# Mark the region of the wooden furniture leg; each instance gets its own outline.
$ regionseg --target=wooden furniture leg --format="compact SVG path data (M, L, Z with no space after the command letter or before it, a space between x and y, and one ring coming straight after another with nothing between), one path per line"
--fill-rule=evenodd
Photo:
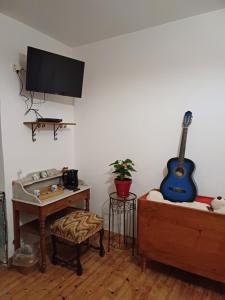
M85 210L88 211L89 211L89 201L90 197L90 193L89 191L87 198L85 200Z
M57 264L57 257L56 259L57 254L56 239L57 238L53 235L51 236L52 240L53 251L52 256L52 262L53 264Z
M99 232L100 236L99 243L100 245L99 250L100 248L100 252L99 252L101 257L103 257L105 254L105 252L103 244L104 230L105 229L101 229Z
M85 200L85 208L88 212L89 208L90 194L90 189L88 188L82 189L81 187L81 191L78 191L73 194L69 196L62 196L62 198L53 202L42 205L39 204L30 200L12 199L13 204L14 234L14 246L15 250L20 247L21 243L20 242L20 212L31 214L37 216L39 221L39 226L40 248L40 269L42 272L46 272L46 266L47 268L46 259L46 251L47 253L46 246L46 218L51 215L66 208L71 206L71 204L75 204Z
M47 267L46 260L46 236L45 223L46 219L44 215L43 217L42 211L40 208L39 215L39 221L40 239L40 268L42 273L46 272L46 265Z
M146 268L146 264L147 262L146 258L142 256L141 259L141 268L142 272L145 272Z
M20 214L19 210L16 209L16 206L14 202L13 204L13 211L14 227L14 248L15 250L19 248L20 246Z
M104 219L95 214L83 210L77 211L72 212L57 220L51 225L50 230L52 236L53 248L53 263L62 262L67 265L74 266L76 261L76 265L77 269L76 272L78 276L82 275L83 271L82 265L80 260L80 256L82 253L82 245L87 245L86 249L87 248L92 247L95 249L99 250L99 255L104 257L105 253L103 244L103 240L104 232L103 225ZM66 257L66 253L63 255L57 256L56 249L56 240L58 244L63 244L74 247L76 256L69 259ZM99 239L100 244L98 247L94 245L88 245L89 238L98 233L100 234Z
M77 260L77 275L80 276L82 275L83 271L82 266L80 260L81 245L80 244L76 244Z

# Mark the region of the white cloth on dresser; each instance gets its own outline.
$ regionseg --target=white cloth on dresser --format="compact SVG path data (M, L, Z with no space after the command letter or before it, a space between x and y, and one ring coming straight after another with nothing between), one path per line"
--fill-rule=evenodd
M207 207L210 205L206 203L196 202L198 201L190 202L174 202L164 199L162 194L158 191L154 190L151 190L148 194L146 198L148 200L154 201L157 202L165 203L169 204L174 205L185 207L202 210L205 211L209 211ZM213 209L215 210L210 213L214 213L225 214L225 206L222 207L217 209Z
M195 202L174 202L164 199L162 194L158 191L154 190L151 190L147 196L147 200L149 200L157 202L165 203L169 204L174 205L191 208L197 209L205 211L209 211L208 210L207 206L209 206L208 204L194 201ZM224 212L225 214L225 211Z

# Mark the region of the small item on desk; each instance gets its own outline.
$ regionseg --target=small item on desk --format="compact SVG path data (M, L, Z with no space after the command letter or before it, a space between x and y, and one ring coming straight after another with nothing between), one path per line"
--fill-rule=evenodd
M34 191L33 189L33 194L37 197L41 196L40 195L40 190L39 189L35 189Z
M46 178L48 175L46 170L42 171L41 170L40 176L41 174L41 178Z
M40 179L40 177L39 173L35 173L32 175L32 179L35 181Z
M63 172L62 176L63 184L65 188L71 190L75 190L78 186L78 170L70 169L71 170L67 170Z
M62 173L68 170L69 169L66 165L64 168L63 166Z
M56 192L58 188L57 184L53 184L50 186L51 192Z
M48 169L47 171L46 169L47 177L50 177L58 175L58 174L61 172L56 170L56 169Z
M62 186L56 184L52 184L52 185L45 187L44 186L41 190L41 193L39 198L42 202L42 200L46 200L52 197L58 196L64 193L64 191L62 187Z

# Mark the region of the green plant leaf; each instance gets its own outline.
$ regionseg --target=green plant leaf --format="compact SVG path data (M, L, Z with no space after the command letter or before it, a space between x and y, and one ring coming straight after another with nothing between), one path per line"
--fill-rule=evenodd
M133 168L134 164L131 159L126 159L124 160L117 160L109 165L114 167L114 171L111 172L115 174L117 174L116 179L121 180L130 179L131 176L132 178L131 172L137 171Z

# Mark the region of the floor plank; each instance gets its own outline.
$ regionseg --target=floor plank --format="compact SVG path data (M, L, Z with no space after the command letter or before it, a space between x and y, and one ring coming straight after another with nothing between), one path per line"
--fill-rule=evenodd
M132 257L131 250L123 250L111 248L110 252L106 252L105 257L100 258L97 251L91 249L82 256L82 261L84 272L80 278L73 270L65 267L52 265L48 259L48 271L44 275L37 270L30 274L26 275L20 274L17 270L0 267L0 300L40 300L44 299L53 300L71 300L75 299L88 300L100 299L107 300L114 299L133 300L191 300L220 300L225 299L225 285L220 283L167 266L155 262L151 262L145 272L142 273L136 257Z

